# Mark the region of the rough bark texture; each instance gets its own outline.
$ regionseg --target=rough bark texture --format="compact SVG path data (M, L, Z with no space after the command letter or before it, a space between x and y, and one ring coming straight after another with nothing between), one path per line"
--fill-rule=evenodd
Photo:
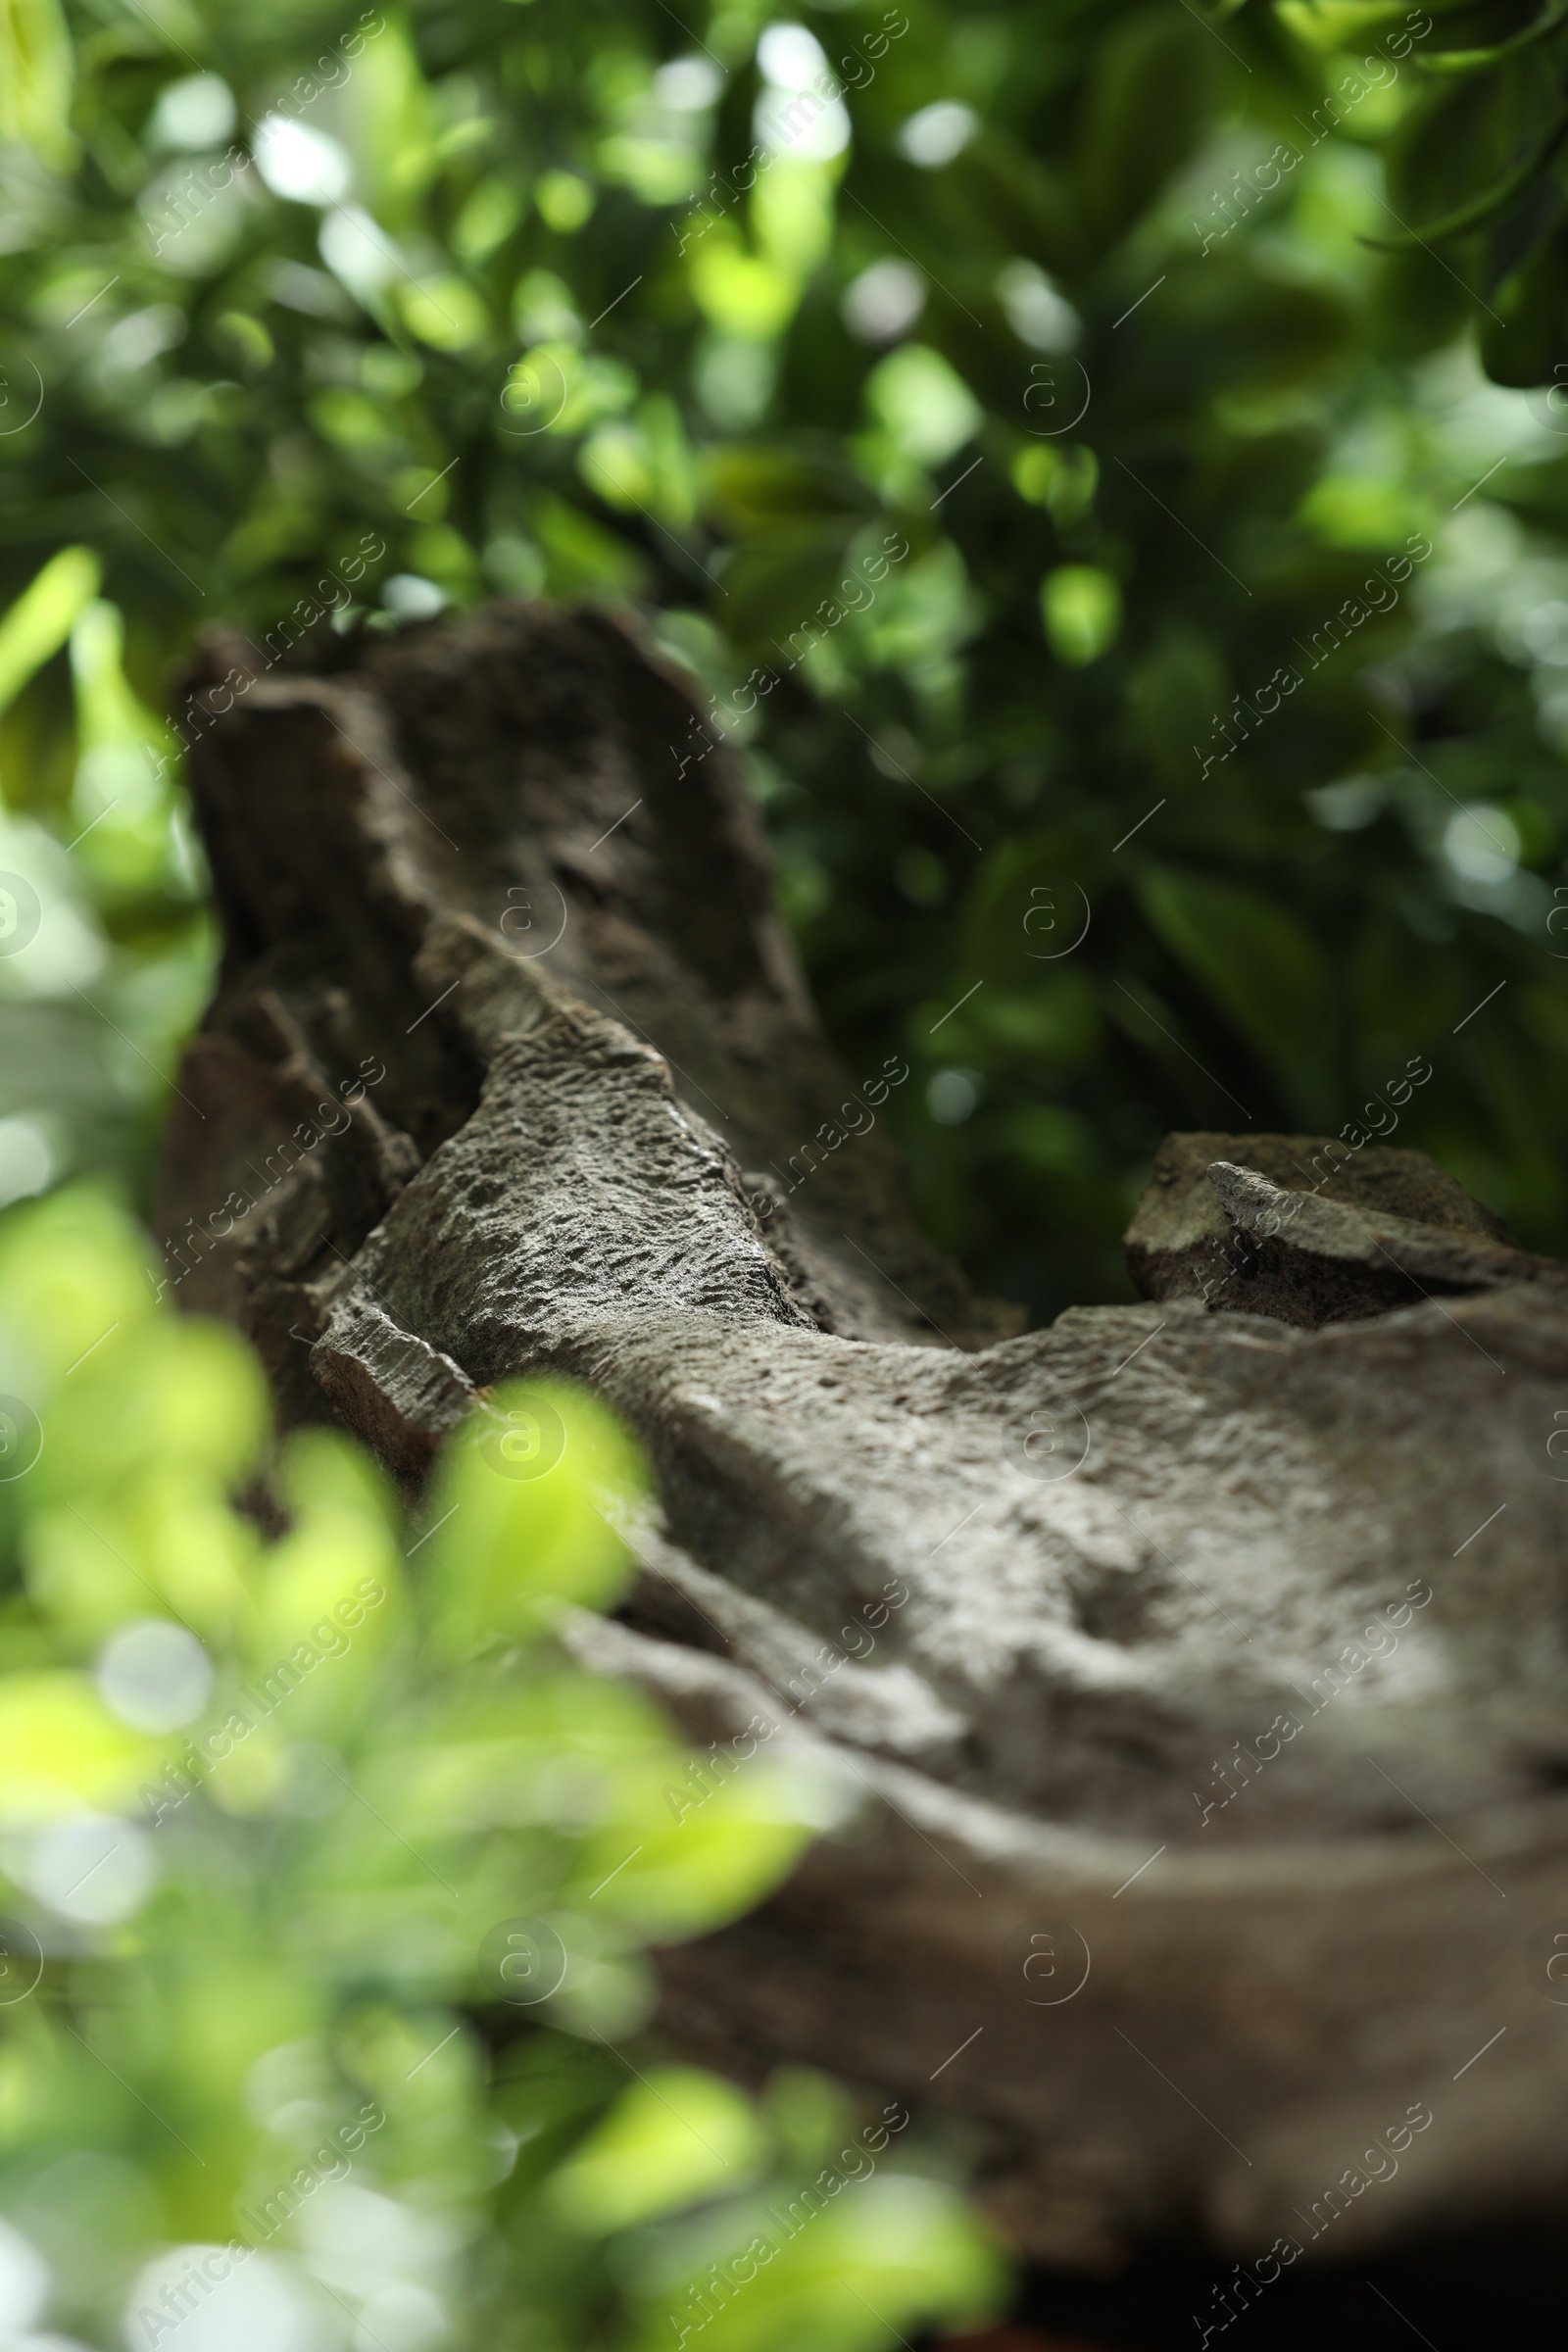
M1006 2227L1041 2256L1095 2265L1162 2230L1258 2254L1278 2235L1334 2254L1448 2215L1540 2203L1568 2180L1568 2025L1545 1972L1554 1927L1568 1927L1568 1642L1563 1589L1568 1338L1564 1270L1524 1254L1429 1160L1374 1147L1336 1162L1318 1138L1172 1138L1128 1243L1146 1304L1074 1310L1023 1337L921 1240L869 1109L903 1064L854 1093L824 1046L768 897L757 831L721 746L709 750L684 689L609 618L514 606L348 651L332 675L261 676L219 716L210 685L192 693L193 777L228 943L219 996L185 1061L166 1156L164 1220L182 1301L237 1320L261 1348L286 1417L340 1415L412 1484L487 1383L545 1366L594 1383L641 1432L660 1474L661 1517L634 1532L644 1569L621 1623L574 1628L581 1653L658 1689L700 1739L726 1740L760 1715L862 1778L876 1800L855 1837L820 1841L785 1890L739 1928L666 1955L666 2023L690 2047L745 2074L803 2058L960 2117ZM1366 2153L1414 2107L1431 2113L1382 2180Z

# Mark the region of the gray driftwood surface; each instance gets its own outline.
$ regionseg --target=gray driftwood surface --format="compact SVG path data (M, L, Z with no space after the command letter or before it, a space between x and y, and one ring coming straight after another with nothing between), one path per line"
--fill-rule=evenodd
M545 1366L590 1381L639 1429L659 1471L662 1515L636 1533L644 1569L621 1621L574 1628L579 1653L653 1687L701 1740L728 1740L760 1714L858 1773L876 1799L857 1834L819 1841L787 1887L743 1925L666 1955L664 2025L686 2048L745 2075L804 2060L958 2119L995 2210L1021 2245L1046 2258L1102 2265L1152 2233L1200 2238L1250 2261L1283 2237L1327 2256L1427 2226L1536 2206L1568 2186L1568 2019L1546 1966L1568 1920L1568 1627L1564 1607L1568 1320L1563 1269L1524 1255L1430 1160L1374 1147L1334 1158L1315 1138L1177 1137L1164 1148L1128 1249L1147 1304L1072 1309L1038 1333L974 1298L915 1228L880 1127L828 1152L792 1192L783 1173L850 1100L771 907L758 829L722 746L682 772L669 748L705 742L686 688L609 617L507 606L342 653L343 668L192 690L193 779L227 943L220 993L185 1057L165 1159L163 1220L181 1302L236 1320L259 1345L286 1419L341 1415L411 1484L486 1383ZM362 1070L371 1079L342 1133L307 1151L283 1148ZM212 648L213 678L251 660L238 641Z

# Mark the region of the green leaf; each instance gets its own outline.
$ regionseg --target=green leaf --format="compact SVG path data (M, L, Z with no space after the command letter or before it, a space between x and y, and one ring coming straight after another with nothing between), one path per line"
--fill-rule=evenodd
M1057 658L1079 668L1099 660L1114 643L1120 627L1122 607L1120 590L1113 576L1094 566L1072 565L1057 567L1046 576L1040 591L1042 616L1047 638Z
M1236 883L1174 868L1142 869L1136 886L1150 923L1170 951L1203 988L1237 1032L1283 1077L1298 1061L1320 1057L1327 1043L1333 1004L1329 960L1298 914Z
M877 2352L893 2329L906 2340L928 2326L956 2327L991 2317L1006 2292L1006 2265L997 2242L933 2183L906 2176L865 2178L872 2168L869 2148L857 2143L808 2182L787 2187L755 2216L755 2230L743 2254L698 2272L664 2302L633 2343L632 2352L656 2352L699 2328L708 2352Z
M94 1347L111 1337L130 1339L149 1323L155 1312L148 1246L104 1195L78 1187L15 1209L0 1222L0 1326L50 1388Z
M1544 131L1526 155L1492 184L1435 219L1428 219L1397 234L1363 238L1367 246L1388 251L1446 242L1474 233L1499 217L1522 191L1547 168L1568 138L1568 109Z
M10 704L31 676L67 642L73 627L97 594L101 573L98 558L89 548L68 547L52 558L0 621L0 710Z
M730 2086L690 2067L663 2065L631 2085L579 2145L568 2164L554 2176L547 2190L548 2206L566 2226L582 2233L609 2234L721 2190L732 2192L745 2186L760 2165L765 2139L752 2104Z
M1422 53L1417 60L1422 71L1435 76L1467 78L1494 70L1499 63L1546 38L1568 21L1568 0L1549 0L1534 23L1504 40L1489 46Z
M126 1803L153 1764L154 1746L112 1716L86 1676L60 1671L0 1677L0 1815L10 1825L38 1823L95 1807L111 1807Z
M0 140L17 139L28 146L49 166L64 170L74 159L76 148L68 128L74 76L71 41L59 0L0 0Z
M428 1605L447 1642L465 1648L490 1635L538 1636L568 1606L607 1607L620 1593L631 1570L630 1550L612 1522L636 1510L647 1494L647 1476L636 1445L605 1406L585 1391L562 1380L544 1379L503 1385L449 1445L431 1497L432 1531L420 1575L428 1584Z
M1480 341L1484 365L1494 382L1520 387L1550 383L1548 416L1553 418L1562 399L1559 364L1568 358L1568 247L1560 240L1544 240L1524 266L1493 292L1491 317L1483 322ZM1497 483L1505 495L1518 491L1516 480Z
M1157 5L1122 14L1101 39L1094 58L1086 96L1080 102L1076 176L1084 211L1102 237L1108 239L1134 221L1192 152L1215 86L1217 44L1200 23Z
M655 1758L620 1775L612 1811L585 1841L576 1874L584 1895L608 1915L629 1920L642 1936L670 1939L708 1931L749 1910L785 1876L814 1832L837 1827L855 1810L858 1790L844 1780L799 1758L755 1757L741 1763L720 1751L719 1765L710 1768L710 1759Z
M965 444L979 427L982 412L964 382L939 353L921 344L907 344L879 363L866 380L865 397L868 406L899 453L923 466L939 465Z
M169 1469L200 1488L221 1491L240 1482L255 1463L268 1424L268 1395L255 1358L233 1331L211 1322L162 1316L141 1328L102 1324L84 1360L62 1380L45 1416L46 1444L38 1474L40 1490L53 1496L110 1487L127 1478L145 1458L148 1421L159 1429L159 1453Z

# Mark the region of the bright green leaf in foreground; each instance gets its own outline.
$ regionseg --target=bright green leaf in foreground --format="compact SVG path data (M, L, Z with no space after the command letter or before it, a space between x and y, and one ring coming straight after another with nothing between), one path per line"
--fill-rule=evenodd
M513 1634L542 1632L569 1605L605 1607L619 1593L630 1572L630 1554L612 1520L635 1505L645 1487L639 1457L620 1427L588 1393L564 1382L541 1380L503 1386L458 1435L433 1491L426 1575L433 1603L453 1641L475 1641L490 1631Z
M628 2051L655 1994L643 1947L728 1921L778 1884L810 1838L847 1817L845 1791L767 1750L765 1736L694 1754L642 1690L584 1673L555 1642L563 1614L611 1601L626 1581L625 1527L647 1503L647 1474L630 1434L588 1393L561 1381L503 1386L451 1447L417 1540L382 1474L345 1437L315 1428L271 1441L257 1366L234 1335L156 1303L135 1230L93 1193L65 1192L0 1220L0 1549L10 1595L0 1626L0 2243L35 2268L49 2327L111 2352L165 2340L171 2292L215 2248L206 2342L334 2352L344 2322L384 2344L416 2317L426 2342L634 2352L653 2301L682 2301L683 2230L701 2230L708 2261L743 2262L759 2198L793 2199L802 2159L856 2129L843 2095L785 2077L761 2102L703 2073ZM841 2195L715 2341L780 2352L823 2344L886 2346L931 2318L995 2308L1004 2282L984 2235L954 2195L910 2176L886 2126L864 2128L883 2161L849 2161Z
M31 675L65 644L75 622L97 592L101 566L91 549L72 546L54 557L0 620L0 710L10 703Z
M550 2208L577 2230L605 2233L662 2214L701 2197L745 2186L760 2167L765 2142L753 2106L729 2086L693 2069L663 2066L627 2089L551 2182Z

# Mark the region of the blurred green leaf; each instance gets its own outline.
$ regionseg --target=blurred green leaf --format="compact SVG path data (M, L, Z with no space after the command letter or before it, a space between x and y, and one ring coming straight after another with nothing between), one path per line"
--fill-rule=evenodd
M1302 921L1274 903L1241 886L1175 869L1151 867L1139 874L1139 895L1153 928L1237 1028L1264 1053L1289 1064L1315 1059L1325 1049L1332 997L1328 959Z
M502 1385L451 1445L431 1498L432 1531L423 1574L450 1641L466 1645L494 1632L512 1636L545 1631L568 1605L605 1607L619 1593L630 1572L629 1548L605 1512L628 1507L642 1493L646 1474L619 1425L589 1393L564 1382L544 1379Z
M686 2067L663 2066L629 2086L554 2178L549 2192L550 2209L570 2227L582 2232L609 2233L717 2192L742 2188L760 2168L765 2143L755 2110L739 2093L712 2078Z
M267 1447L259 1372L236 1338L156 1302L135 1230L98 1196L71 1190L0 1220L0 1357L10 1381L0 1547L11 1580L0 1639L0 1822L7 1933L0 2058L0 2232L12 2278L32 2265L52 2322L99 2344L158 2324L193 2248L229 2253L206 2278L213 2341L245 2343L283 2310L312 2329L323 2294L368 2339L414 2315L461 2342L631 2347L689 2229L726 2262L753 2236L755 2199L789 2190L800 2159L855 2120L843 2098L790 2078L767 2106L691 2068L624 2054L653 1998L643 1940L696 1934L764 1894L844 1799L781 1759L692 1756L643 1691L583 1674L547 1638L555 1615L618 1590L625 1551L605 1521L639 1509L645 1482L635 1446L603 1406L559 1381L504 1387L442 1469L438 1501L452 1516L403 1555L404 1514L381 1472L342 1435L311 1428ZM957 2309L993 2310L1006 2283L985 2234L954 2196L889 2173L825 2221L784 2302L758 2300L759 2341L784 2348L795 2308L830 2316L874 2291L900 2330ZM920 2243L889 2223L889 2191L920 2202ZM79 1362L65 1357L91 1313L121 1309ZM277 2310L245 2299L263 2276Z
M96 594L100 577L99 561L90 549L73 546L54 556L0 621L0 710L10 703L28 678L65 644L74 623Z
M0 9L0 139L20 139L49 165L64 166L72 160L74 146L69 128L73 80L73 53L65 17L58 0L5 0Z

